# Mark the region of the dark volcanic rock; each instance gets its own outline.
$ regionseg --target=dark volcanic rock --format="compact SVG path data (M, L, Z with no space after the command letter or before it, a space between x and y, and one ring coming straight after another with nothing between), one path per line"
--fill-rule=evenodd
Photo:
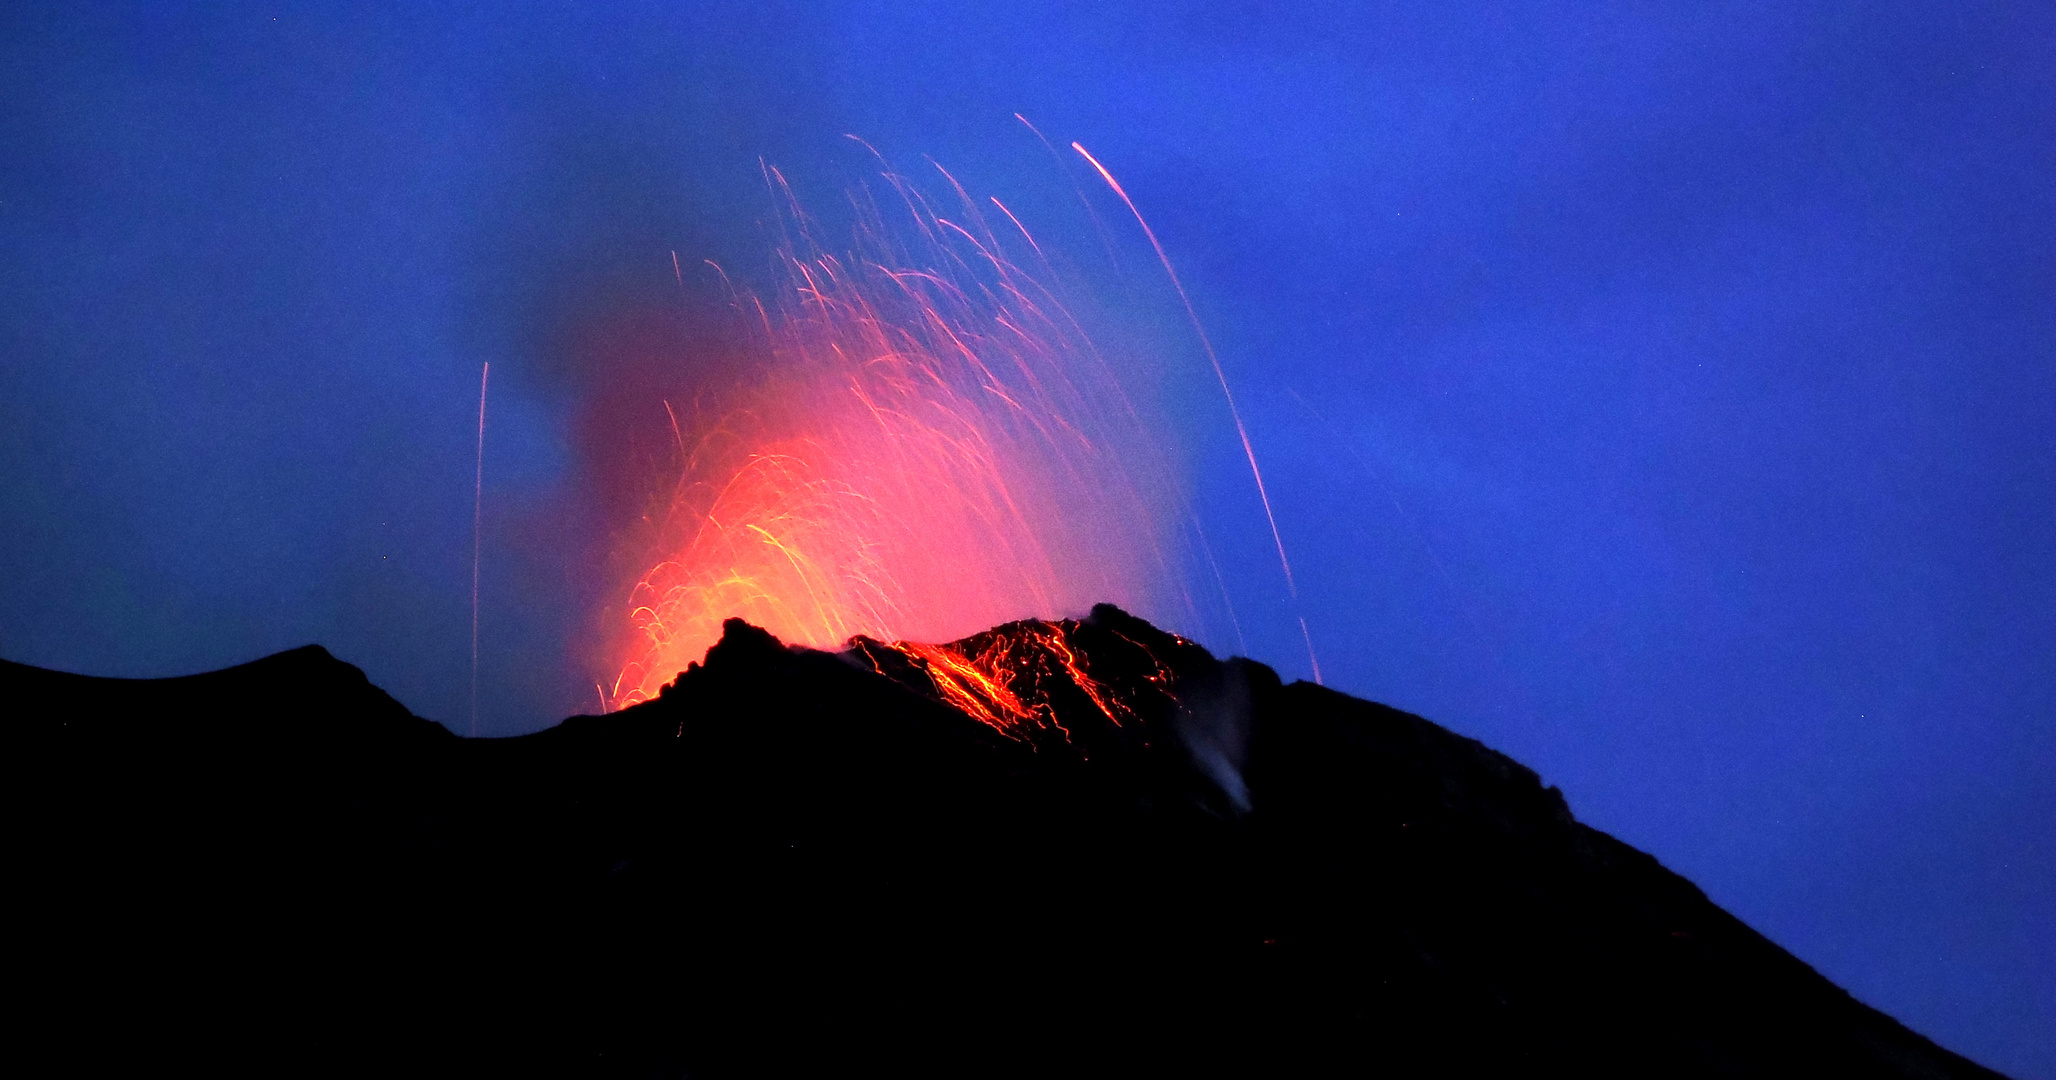
M961 647L1005 652L1014 692L1048 704L1010 737L950 706L935 674L907 654L861 638L843 655L791 649L741 623L657 701L512 740L461 740L408 711L317 647L183 680L103 681L0 663L17 805L13 974L18 1053L94 1075L143 1064L235 1072L709 1076L878 1072L952 1075L1223 1075L1994 1076L1854 1000L1643 854L1574 821L1559 794L1517 763L1425 720L1228 661L1105 606L1086 621L1001 627ZM1023 643L1032 628L1057 635L1062 655Z

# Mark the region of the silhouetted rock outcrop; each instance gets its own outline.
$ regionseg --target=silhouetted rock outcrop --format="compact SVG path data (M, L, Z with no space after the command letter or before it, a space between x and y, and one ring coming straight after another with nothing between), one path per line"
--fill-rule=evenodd
M311 647L213 674L158 681L100 680L0 663L17 809L15 995L22 1050L81 1074L149 1063L243 1072L709 1076L864 1072L953 1075L1235 1075L1994 1076L1857 1002L1637 850L1575 822L1560 795L1514 761L1424 720L1208 653L1107 606L1083 621L1014 624L928 654L859 638L841 655L789 648L742 622L656 701L511 740L464 740L410 714L350 667ZM952 683L954 657L984 665Z

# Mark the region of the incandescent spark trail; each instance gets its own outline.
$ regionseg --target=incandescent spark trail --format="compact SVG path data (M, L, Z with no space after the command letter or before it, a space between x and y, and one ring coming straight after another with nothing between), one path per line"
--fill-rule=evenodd
M1301 629L1317 685L1322 681L1319 665L1304 616L1297 611L1299 600L1294 576L1251 441L1217 354L1167 254L1135 204L1112 174L1079 143L1074 141L1070 146L1086 159L1127 206L1149 240L1187 312L1188 318L1213 368L1239 436L1263 506Z
M474 506L474 559L472 589L471 653L471 717L469 733L472 738L478 735L478 676L479 578L482 496L482 473L486 396L490 365L487 361L482 367L478 427Z

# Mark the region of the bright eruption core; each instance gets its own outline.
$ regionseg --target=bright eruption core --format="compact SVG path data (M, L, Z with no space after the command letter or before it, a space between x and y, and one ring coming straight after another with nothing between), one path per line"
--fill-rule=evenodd
M678 476L651 522L656 543L630 592L621 667L605 704L616 709L650 698L720 637L723 620L739 616L794 644L832 648L859 634L888 641L949 641L1009 620L1080 613L1099 600L1166 615L1190 606L1176 562L1177 481L1109 363L1062 300L1055 271L1027 229L997 200L976 201L944 173L949 199L937 208L907 179L887 172L880 200L859 192L856 243L844 254L825 250L775 171L790 238L777 252L778 283L769 297L731 293L763 364L730 385L704 388L692 405L664 402L676 439Z

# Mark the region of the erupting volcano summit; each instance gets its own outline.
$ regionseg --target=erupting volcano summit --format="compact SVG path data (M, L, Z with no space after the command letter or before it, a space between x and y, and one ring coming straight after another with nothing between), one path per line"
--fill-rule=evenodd
M741 620L648 702L509 740L461 739L411 714L346 665L313 646L214 674L155 681L99 680L0 663L0 697L21 720L11 782L28 814L20 983L37 988L16 1028L38 1056L78 1072L204 1061L211 1071L581 1075L1170 1075L1993 1076L1851 998L1643 854L1574 820L1560 794L1515 762L1425 720L1209 653L1107 605L1081 620L1015 622L944 646L854 638L841 653L790 647Z

